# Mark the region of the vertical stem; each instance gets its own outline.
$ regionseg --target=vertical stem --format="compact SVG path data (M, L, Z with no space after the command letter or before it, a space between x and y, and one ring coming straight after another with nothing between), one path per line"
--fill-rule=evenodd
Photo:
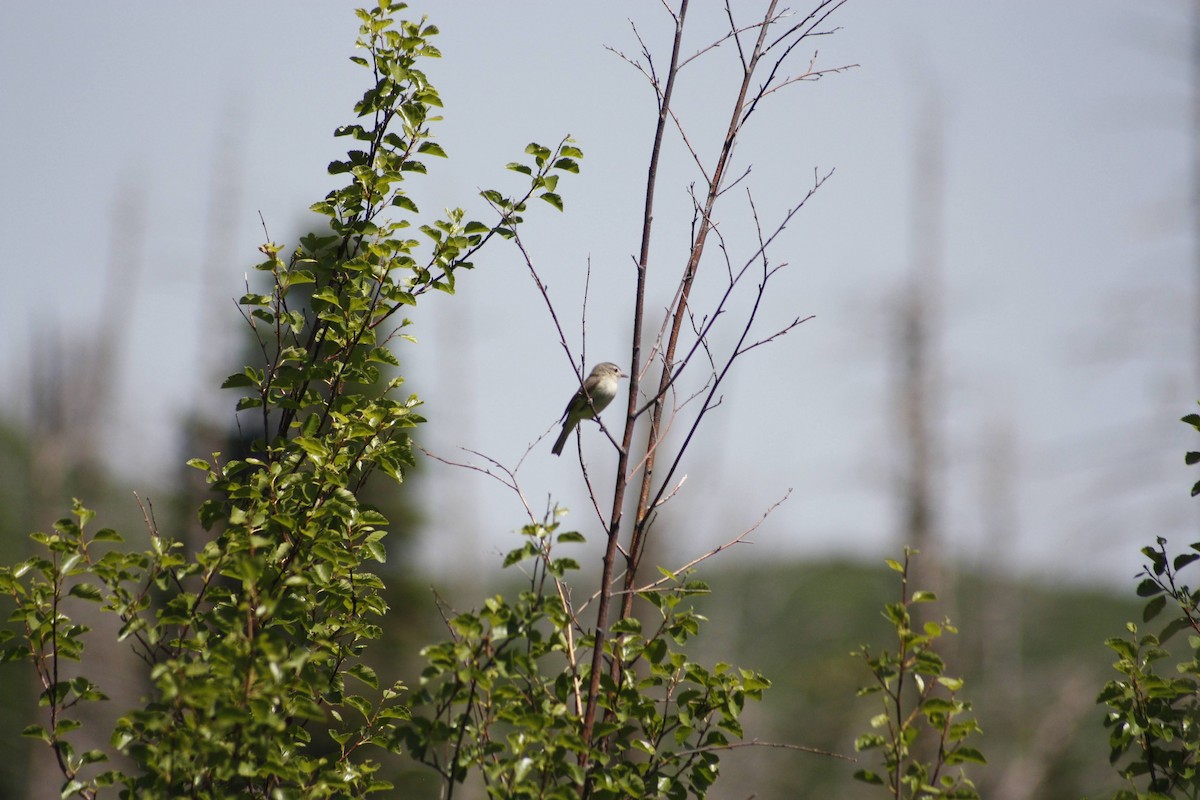
M711 216L744 118L743 114L754 74L762 54L770 22L774 18L777 0L772 0L764 15L755 45L744 68L743 77L732 111L727 131L707 192L699 225L680 284L680 288L666 345L663 350L663 359L656 401L651 411L651 421L647 441L647 455L638 500L633 533L628 551L622 617L630 615L634 598L631 589L636 585L636 576L651 517L649 505L662 418L673 373L676 348L687 313L688 301L708 235L712 227Z
M678 68L683 28L689 0L682 0L676 22L671 59L666 82L659 100L659 113L647 176L641 245L637 267L637 280L631 350L630 382L627 405L626 422L618 464L598 601L590 677L583 722L582 735L586 746L591 744L596 712L616 560L619 552L619 536L627 479L626 474L636 418L641 356L641 340L644 321L645 291L652 226L654 197L665 129L668 123L670 103ZM588 758L586 751L582 760L586 768ZM590 783L585 789L585 797L590 787Z
M896 756L892 780L894 795L898 800L902 797L901 777L904 773L905 750L904 733L906 727L902 696L907 666L908 650L907 631L901 630L898 650L896 691L894 696L896 727L896 738L892 745L896 748ZM901 583L901 606L907 612L909 607L908 596L908 577L910 565L910 552L906 547ZM907 621L911 624L911 618Z

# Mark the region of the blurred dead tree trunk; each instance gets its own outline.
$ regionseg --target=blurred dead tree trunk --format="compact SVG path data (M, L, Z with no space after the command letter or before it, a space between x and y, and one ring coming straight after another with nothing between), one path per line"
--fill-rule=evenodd
M909 273L899 296L893 362L901 462L898 478L898 493L901 506L899 544L919 550L917 585L930 590L941 590L942 559L938 549L937 512L938 475L940 464L939 416L942 406L939 368L942 283L944 267L944 207L943 116L939 100L928 99L922 112L915 149Z
M113 429L113 397L118 381L122 343L126 341L144 260L146 201L140 190L128 186L119 191L113 210L110 247L103 291L91 330L75 331L66 344L57 320L44 319L44 330L35 332L36 349L31 360L30 471L32 518L39 530L46 530L70 508L65 501L73 495L102 498L114 488L105 464L105 434ZM142 684L128 676L139 674L133 654L118 642L116 617L101 612L99 605L81 604L77 621L95 630L113 634L91 637L88 661L108 666L97 678L114 703L82 705L77 712L83 724L77 746L82 750L106 747L117 709L136 704ZM63 777L50 748L35 747L28 763L25 796L33 800L60 796ZM43 689L30 674L30 689L35 697ZM113 719L98 719L106 711L114 714Z
M1194 327L1193 336L1193 395L1200 397L1200 0L1192 0L1192 19L1190 64L1191 112L1192 120L1191 141L1192 175L1190 220L1192 227L1193 267L1195 274L1194 303L1192 319Z

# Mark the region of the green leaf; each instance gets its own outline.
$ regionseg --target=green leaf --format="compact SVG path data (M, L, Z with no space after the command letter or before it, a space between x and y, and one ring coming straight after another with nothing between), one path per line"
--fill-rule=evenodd
M1137 595L1143 597L1150 597L1159 594L1163 591L1163 587L1157 582L1151 578L1146 578L1139 583L1136 590Z
M103 596L98 588L91 584L81 582L71 586L69 593L72 596L78 597L82 599L99 602L103 600Z
M536 143L529 143L524 150L525 153L533 156L540 161L546 159L551 155L551 151L547 148Z
M1148 622L1156 617L1162 611L1166 604L1167 600L1166 595L1159 595L1148 602L1143 610L1143 622Z
M961 746L948 755L946 760L946 764L974 763L986 765L987 761L980 751L971 747Z
M31 725L24 728L21 732L22 737L37 738L49 743L50 739L49 733L44 726L38 725Z
M1164 643L1169 639L1182 630L1191 630L1191 623L1187 617L1179 617L1169 622L1160 633L1159 642Z
M239 388L256 386L256 384L250 377L242 373L238 373L228 376L221 385L221 388Z
M356 664L348 669L345 673L355 677L367 685L374 689L378 689L379 685L377 676L373 669L364 664Z
M385 547L381 541L368 541L365 546L374 560L380 563L386 563L387 557L387 552Z
M419 213L418 205L405 194L397 193L392 200L392 205L406 210L414 214Z
M1112 649L1125 659L1129 661L1135 661L1137 657L1135 645L1125 639L1117 638L1110 638L1105 641L1105 645Z
M943 698L935 697L929 697L921 705L922 712L926 714L952 712L956 710L956 705L951 701Z
M561 196L556 193L550 192L544 192L538 196L561 212L564 208Z
M311 456L323 460L327 459L329 455L329 450L319 439L308 437L298 437L293 441Z
M873 785L883 785L885 781L877 774L869 770L861 769L853 773L853 778L865 783Z
M1176 557L1173 562L1173 568L1177 571L1200 558L1200 553L1185 553Z

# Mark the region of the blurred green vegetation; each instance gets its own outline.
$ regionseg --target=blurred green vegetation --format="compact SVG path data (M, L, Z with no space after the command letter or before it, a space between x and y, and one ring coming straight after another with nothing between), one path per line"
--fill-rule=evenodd
M813 754L766 748L744 748L722 759L727 786L755 792L759 800L830 797L850 800L884 796L878 788L858 784L849 777L857 767L876 768L873 754L856 755L852 743L879 710L877 697L857 698L854 693L870 679L866 668L848 654L859 645L895 650L893 633L881 614L884 604L899 599L898 575L885 567L843 562L775 563L714 565L701 575L714 590L699 606L712 622L698 640L698 658L721 658L765 673L775 683L760 707L747 707L747 734L766 741L796 744L859 758L858 764ZM969 770L983 797L1034 800L1108 796L1121 784L1108 762L1107 734L1102 727L1103 709L1094 702L1105 681L1115 676L1105 639L1122 633L1125 621L1140 619L1142 603L1134 596L1133 583L1120 594L1097 588L1061 586L965 571L944 576L949 588L939 591L939 601L924 607L930 619L949 617L960 633L943 639L948 672L967 680L960 697L970 700L984 733L974 744L986 754L990 765Z
M881 791L852 780L854 769L875 766L872 754L855 754L852 743L878 711L877 698L857 698L856 691L870 680L866 667L849 654L862 644L894 650L893 631L881 614L884 605L899 598L898 576L889 568L841 560L750 562L716 558L697 573L713 590L696 604L709 621L691 647L696 660L706 663L722 661L761 671L774 682L761 704L748 704L745 715L747 738L812 748L858 759L857 763L818 754L765 746L740 748L722 756L722 777L711 796L736 800L800 800L835 797L844 800L881 798ZM942 639L949 672L967 680L961 696L971 701L984 733L976 743L990 763L970 770L984 797L1041 800L1110 796L1121 783L1107 760L1109 749L1096 694L1114 674L1105 638L1121 634L1125 621L1140 619L1142 603L1135 597L1132 582L1127 590L1061 585L965 571L946 575L939 601L925 607L932 618L950 617L960 633ZM430 596L409 597L403 629L442 639ZM437 798L437 785L430 772L408 765L396 779L402 797ZM398 648L392 643L384 660L415 685L420 665L415 648Z

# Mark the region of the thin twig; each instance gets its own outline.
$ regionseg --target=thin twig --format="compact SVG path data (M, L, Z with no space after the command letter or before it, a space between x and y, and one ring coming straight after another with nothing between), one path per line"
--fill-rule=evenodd
M677 575L688 571L699 564L732 547L739 544L753 544L745 538L756 531L776 509L789 499L793 490L789 488L783 496L766 509L756 522L733 538L704 553L672 571L671 576L664 576L634 591L641 592L651 590L670 580L674 580Z
M678 751L677 755L697 754L707 752L725 751L747 747L757 747L785 749L826 756L855 763L857 763L857 758L813 747L753 739Z
M514 492L520 500L532 524L536 524L537 520L513 471L497 460L480 452L467 448L460 448L465 452L475 455L485 460L503 474L498 474L491 469L467 462L459 462L441 456L434 453L422 446L413 444L416 448L429 458L447 465L461 468L481 473L496 480Z

